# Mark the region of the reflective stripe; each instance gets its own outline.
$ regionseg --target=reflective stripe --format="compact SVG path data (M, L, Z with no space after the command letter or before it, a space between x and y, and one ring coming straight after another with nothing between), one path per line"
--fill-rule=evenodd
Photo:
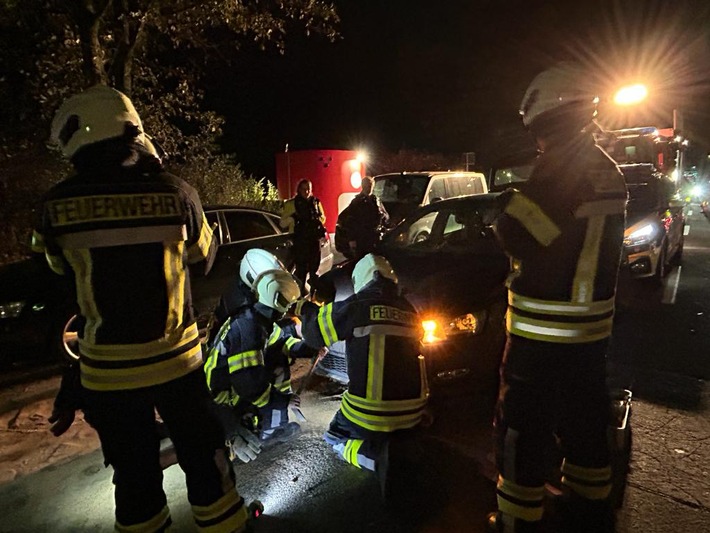
M39 232L35 230L32 235L31 240L31 247L32 251L37 253L41 253L45 251L46 246L43 235L39 233Z
M318 325L326 347L330 346L338 340L337 335L332 320L332 312L333 304L329 303L319 309L318 316Z
M289 379L284 381L280 383L276 383L274 384L277 390L281 392L290 392L291 390L291 380Z
M398 412L393 409L390 410L390 414L386 414L385 408L391 403L387 401L381 402L381 409L382 415L378 415L362 412L348 402L346 395L344 393L340 408L344 416L352 422L364 428L374 431L383 432L387 432L414 427L420 422L423 410L426 400L421 398L421 408L408 412Z
M262 394L258 398L251 403L257 407L263 407L269 402L272 387L270 383Z
M210 349L208 357L203 369L206 376L207 384L211 389L212 373L217 365L221 349L223 349L223 342L229 331L231 322L231 318L228 318L220 328L216 337L216 342L214 342L213 347Z
M561 235L561 230L534 201L519 192L517 192L512 195L511 199L505 209L505 213L518 220L529 233L543 246L549 246L555 239Z
M353 337L364 337L372 334L383 335L388 335L417 338L421 337L420 332L413 326L410 327L393 325L376 324L365 326L357 327L353 329Z
M606 218L604 215L592 215L588 220L583 246L577 262L577 266L572 287L572 301L582 303L592 302L594 295L594 282L596 277L599 258L601 241Z
M102 247L165 242L175 242L184 241L186 237L186 229L184 225L165 225L163 226L150 226L94 230L72 233L60 236L56 240L62 249L102 248Z
M202 221L199 239L196 243L190 245L187 251L188 255L188 263L195 263L205 259L209 256L209 251L213 237L213 233L205 214L203 212L202 217Z
M559 301L547 301L533 298L508 291L508 301L509 305L520 310L548 314L575 316L585 316L605 314L614 310L614 298L601 301L589 302L585 304Z
M275 325L274 323L272 332L269 337L266 344L267 347L273 345L280 338L282 330L276 323Z
M291 349L297 344L301 341L300 340L293 337L288 337L285 341L284 345L282 349L282 353L287 356L290 356Z
M607 466L600 468L594 468L578 466L570 463L565 460L561 468L562 476L562 484L567 486L580 496L592 500L599 500L606 499L611 492L612 484L611 478L612 474L611 467Z
M421 353L418 357L420 376L421 387L420 390L421 398L428 398L430 393L429 388L426 369L426 364L425 359Z
M234 373L243 369L263 365L264 363L263 352L260 350L251 350L229 356L228 359L229 373Z
M170 513L168 507L164 506L158 513L146 521L140 523L128 525L122 524L116 520L115 525L115 531L121 533L138 533L148 531L160 531L167 526L170 520Z
M509 309L506 318L506 325L509 333L536 340L555 343L579 343L592 342L604 339L611 335L613 322L613 317L587 323L567 323L533 319L516 314L513 309Z
M344 459L349 463L357 467L358 468L362 468L358 461L358 452L365 440L357 439L348 439L345 444L343 450L342 454Z
M575 211L574 214L575 218L585 218L595 216L601 216L616 215L625 213L626 207L626 199L611 199L605 200L592 201L581 204Z
M411 411L423 408L426 404L426 397L400 400L372 400L355 395L349 391L343 392L343 399L348 401L353 407L364 410L380 412L384 413L393 412Z
M499 475L497 483L497 497L498 509L501 513L529 522L541 521L543 514L544 486L534 487L526 487L515 483Z
M176 330L183 321L186 276L186 272L183 264L184 248L184 241L165 243L163 256L164 264L164 271L167 290L168 305L166 322L165 327L165 335L168 336L172 332Z
M240 497L231 481L224 484L225 494L214 503L207 506L191 505L192 509L193 515L198 531L202 533L225 533L238 531L242 531L248 520L248 515L244 500Z
M96 334L102 323L102 317L101 317L94 297L92 275L92 263L90 251L86 249L81 250L65 250L63 253L75 274L77 298L77 302L80 308L82 314L86 320L83 333L83 340L90 345L96 342Z
M45 256L49 265L50 269L54 272L60 275L65 275L64 261L62 256L53 255L48 252L45 252Z
M140 360L177 350L198 338L199 332L196 323L192 323L182 331L178 331L179 337L173 339L163 338L145 343L112 345L102 344L92 344L84 339L79 339L79 345L82 356L98 361L113 361L120 360L125 361Z
M371 334L369 338L368 364L367 375L367 398L377 401L381 400L383 391L384 367L385 355L384 351L385 345L385 336L381 334Z

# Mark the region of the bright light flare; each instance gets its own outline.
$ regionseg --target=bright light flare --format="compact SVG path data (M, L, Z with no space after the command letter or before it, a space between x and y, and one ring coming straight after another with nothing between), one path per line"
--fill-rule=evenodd
M614 97L614 101L617 105L621 105L623 106L636 104L644 100L648 95L648 88L643 84L635 84L629 86L623 87L617 91Z

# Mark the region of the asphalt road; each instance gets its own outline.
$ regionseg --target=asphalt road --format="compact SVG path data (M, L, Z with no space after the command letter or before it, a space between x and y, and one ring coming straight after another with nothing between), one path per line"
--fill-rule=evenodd
M710 425L707 381L710 377L710 224L694 206L691 211L682 268L672 270L663 287L655 288L643 283L623 281L619 294L619 311L610 358L610 371L615 384L634 390L634 453L626 500L618 515L618 533L710 532ZM236 467L239 489L246 500L259 499L266 505L266 514L255 526L255 532L423 532L484 532L484 516L495 504L489 449L492 396L480 394L446 399L434 425L423 433L419 482L412 484L409 505L402 509L386 509L380 501L376 479L339 461L320 438L338 404L338 397L326 381L317 380L302 398L307 419L302 436L295 442L263 453L256 462ZM72 532L111 531L113 502L110 470L104 469L100 452L94 452L0 486L0 532ZM181 470L176 465L167 470L165 484L175 524L174 532L193 531Z

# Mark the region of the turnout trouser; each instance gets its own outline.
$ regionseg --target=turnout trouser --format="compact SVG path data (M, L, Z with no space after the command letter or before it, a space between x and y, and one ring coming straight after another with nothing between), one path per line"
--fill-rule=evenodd
M552 470L552 458L560 456L554 451L558 441L563 459L561 470L563 488L575 498L598 503L606 500L611 488L611 473L607 435L610 418L610 403L606 380L605 358L608 341L580 344L557 344L534 341L509 334L501 369L501 384L494 425L497 465L499 473L497 488L498 509L504 522L511 524L516 520L535 522L542 520L544 485Z
M363 468L375 472L378 460L391 433L375 432L358 426L349 420L338 410L331 422L328 430L324 435L324 440L333 448L336 453L347 462L359 468Z
M211 407L212 402L201 370L165 384L142 389L104 392L86 391L85 411L86 419L96 430L100 439L106 464L114 468L116 531L147 532L163 531L172 523L162 485L163 475L159 460L160 438L156 430L155 413L156 408L166 425L175 447L179 464L185 473L188 496L198 530L214 533L242 531L247 519L247 512L236 490L234 474L226 451L222 429Z

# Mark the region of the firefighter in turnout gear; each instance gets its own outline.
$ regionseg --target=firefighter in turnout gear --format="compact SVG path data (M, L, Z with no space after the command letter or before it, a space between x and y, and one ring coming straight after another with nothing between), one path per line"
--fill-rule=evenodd
M303 317L303 338L311 346L330 346L337 341L345 339L349 382L348 390L344 392L339 410L333 418L324 438L345 461L357 467L376 472L386 494L390 445L393 434L416 427L422 420L428 399L428 389L423 356L419 354L422 333L419 315L407 300L398 293L397 278L386 258L369 253L356 264L352 276L355 294L345 300L329 303L319 308L313 304L305 303L299 311Z
M284 314L300 295L300 289L292 275L282 270L269 270L254 281L257 302L240 309L235 316L228 318L219 330L204 367L207 382L225 430L225 435L235 457L244 462L255 459L262 446L287 440L300 433L300 425L289 421L288 406L293 397L289 369L294 357L310 357L316 352L294 336L295 328L291 319L284 319ZM249 433L257 433L260 439L254 442ZM248 431L244 432L245 420ZM258 422L252 422L255 415Z
M73 280L79 307L80 400L71 405L83 407L86 419L99 434L106 464L114 468L116 531L164 532L171 523L159 456L160 439L155 418L156 409L169 429L185 475L194 518L199 531L224 532L244 531L248 512L238 494L219 423L201 373L202 357L197 327L192 313L188 267L205 272L210 268L216 248L197 193L185 182L164 172L131 101L124 94L105 86L96 86L68 99L59 109L52 124L52 137L75 168L76 173L50 190L43 199L33 238L33 250L45 253L52 270Z
M349 259L357 261L369 253L374 253L381 239L384 229L389 222L389 215L379 198L372 193L374 182L373 178L365 177L362 181L362 190L340 214L337 221L335 239L336 249L342 253Z
M572 64L561 64L535 77L525 95L521 107L522 120L535 138L541 151L529 181L501 194L502 213L494 224L498 236L513 265L508 280L507 342L502 363L500 392L494 426L498 472L497 492L498 512L489 516L489 527L502 532L539 531L543 514L544 485L551 466L544 461L558 438L563 458L561 468L564 497L560 500L564 531L605 533L614 529L614 517L608 497L612 485L607 433L610 420L610 402L607 388L605 358L612 327L615 293L623 239L627 195L623 177L612 159L593 142L595 104L594 93L585 91L581 72Z

